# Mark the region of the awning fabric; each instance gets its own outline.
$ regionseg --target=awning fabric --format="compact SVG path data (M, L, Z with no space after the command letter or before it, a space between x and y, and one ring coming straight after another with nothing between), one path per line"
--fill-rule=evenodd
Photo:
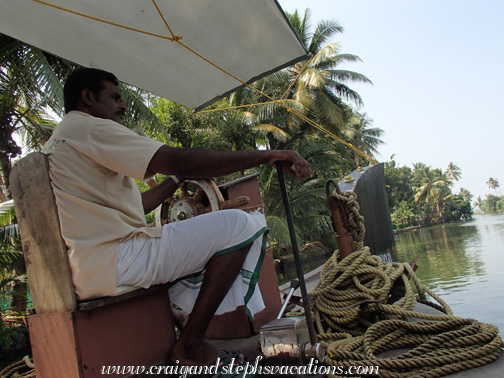
M199 109L232 92L241 86L243 82L250 82L306 58L307 53L286 18L278 3L273 0L46 0L0 0L0 32L51 53L87 67L100 68L114 73L120 80L194 109Z

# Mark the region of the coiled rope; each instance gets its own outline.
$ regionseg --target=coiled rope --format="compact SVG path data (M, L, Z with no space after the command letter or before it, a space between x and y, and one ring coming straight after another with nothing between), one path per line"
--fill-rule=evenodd
M8 366L1 371L0 372L0 378L32 378L36 377L34 368L33 364L28 356L25 356L23 359Z
M360 213L356 194L352 192L339 193L335 190L331 195L344 203L356 251L341 260L338 249L322 268L320 281L309 295L311 307L314 314L319 340L327 350L326 365L349 367L353 366L378 367L380 377L438 377L490 363L498 358L504 345L496 326L454 316L449 306L438 296L419 282L409 263L385 263L377 256L371 255L369 248L363 246L365 227ZM439 315L427 314L413 311L417 302L425 304L443 312ZM379 358L380 353L408 347L407 352L395 357ZM415 322L411 318L422 319ZM427 294L435 301L428 299Z

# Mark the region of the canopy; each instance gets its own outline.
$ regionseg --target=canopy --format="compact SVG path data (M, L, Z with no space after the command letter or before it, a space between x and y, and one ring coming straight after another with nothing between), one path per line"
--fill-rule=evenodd
M31 45L84 66L103 69L114 73L120 80L176 102L198 110L233 92L245 83L249 83L307 57L307 52L291 27L278 3L273 0L47 0L0 0L0 32Z

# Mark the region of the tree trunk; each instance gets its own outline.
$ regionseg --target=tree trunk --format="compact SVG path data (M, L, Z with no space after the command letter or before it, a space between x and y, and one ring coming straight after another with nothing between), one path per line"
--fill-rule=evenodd
M11 165L10 160L8 154L2 151L0 154L0 175L2 183L2 194L3 200L8 200L12 199L10 188L10 182L9 177L11 170Z

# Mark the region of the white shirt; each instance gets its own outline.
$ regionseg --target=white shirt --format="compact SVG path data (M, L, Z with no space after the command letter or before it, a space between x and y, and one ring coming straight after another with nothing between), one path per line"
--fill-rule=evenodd
M139 135L114 121L99 118L77 111L71 111L56 127L52 136L41 151L48 154L51 178L60 220L62 234L68 249L68 256L77 298L81 300L104 296L121 294L116 288L116 262L120 241L128 239L134 235L142 233L155 237L161 237L161 227L147 227L145 219L140 192L133 178L140 180L145 178L147 167L153 156L163 143Z

